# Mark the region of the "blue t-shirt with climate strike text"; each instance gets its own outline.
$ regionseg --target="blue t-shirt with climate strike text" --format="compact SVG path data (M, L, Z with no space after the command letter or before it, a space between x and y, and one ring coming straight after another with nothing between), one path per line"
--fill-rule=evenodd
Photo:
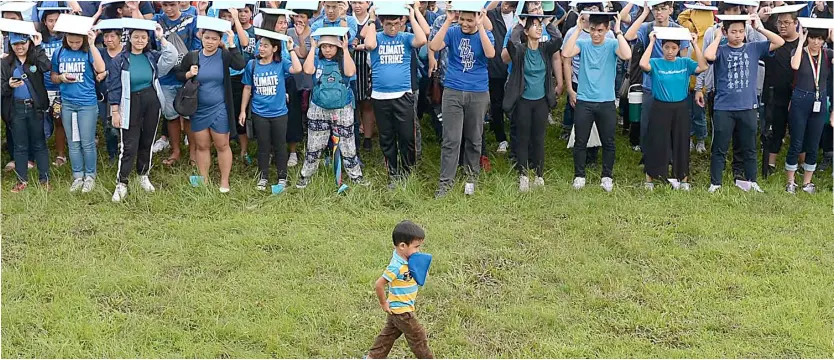
M62 46L63 37L54 36L47 42L43 42L41 45L44 51L46 56L51 60L56 50ZM49 71L44 73L44 86L47 91L58 91L58 85L52 83L50 73L51 75L51 71Z
M459 25L454 25L448 29L445 39L445 43L448 50L448 62L446 76L444 80L444 87L460 91L473 92L489 92L489 80L487 66L488 59L485 54L479 31L472 34L465 34ZM491 31L486 31L490 42L494 45L495 41Z
M405 92L411 90L411 83L410 79L411 69L411 60L412 44L415 34L400 32L395 36L386 35L382 32L376 34L377 42L377 46L370 54L372 70L372 78L373 90L382 93L392 93Z
M252 99L251 104L253 113L264 118L272 118L282 116L288 113L286 102L286 85L285 78L289 76L292 63L289 58L284 57L281 62L274 61L267 65L260 64L258 59L250 60L245 69L241 81L245 85L252 86Z
M92 55L88 52L84 52L80 50L72 50L68 48L59 48L53 53L52 64L52 71L61 74L65 74L75 76L75 82L66 82L59 84L62 101L70 104L86 106L87 105L96 105L97 99L92 62Z

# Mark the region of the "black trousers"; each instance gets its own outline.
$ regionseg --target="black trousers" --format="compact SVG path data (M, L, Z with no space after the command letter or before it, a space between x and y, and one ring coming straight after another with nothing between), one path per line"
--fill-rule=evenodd
M240 111L242 98L242 94L244 85L242 83L242 73L241 75L230 76L231 88L232 92L233 110L236 118ZM247 135L246 126L241 125L235 120L238 135Z
M766 105L767 107L766 111L770 118L770 124L772 129L769 135L769 139L766 145L769 153L779 153L781 149L788 125L788 104L771 103Z
M287 143L288 115L270 118L266 118L253 113L252 118L254 130L257 138L258 145L257 160L261 179L269 179L269 175L270 156L273 156L273 160L276 166L279 180L287 180L287 166L288 156Z
M540 178L543 174L544 150L546 129L548 122L549 107L546 98L542 98L537 100L528 100L521 98L516 105L513 116L516 122L517 130L517 139L518 143L516 167L521 175L527 175L528 168L531 163L537 174ZM532 147L532 152L527 151Z
M302 141L304 136L303 129L304 120L306 117L306 113L302 111L302 93L297 87L294 77L292 76L286 78L286 91L289 97L288 110L288 121L286 131L286 143L298 143Z
M416 153L414 111L414 95L406 92L401 98L386 100L373 100L373 106L379 132L379 138L380 146L384 155L389 177L407 176L415 162Z
M127 184L132 167L135 160L137 173L141 176L149 173L152 155L151 149L159 122L161 106L155 90L153 86L130 94L130 112L129 129L120 129L121 137L118 171L118 183Z
M587 158L587 144L593 124L596 123L603 150L603 158L602 177L613 177L613 168L615 160L615 144L614 139L617 123L617 117L616 108L613 101L600 103L577 100L574 115L575 139L573 153L574 157L575 177L585 177L585 170Z
M505 130L504 118L505 116L502 105L504 96L504 91L507 78L494 78L490 77L489 80L490 108L490 127L495 134L497 143L507 141Z
M668 175L668 168L669 160L672 159L672 178L682 180L689 175L689 142L691 123L690 119L691 107L687 100L672 103L655 100L647 129L645 170L648 175L656 179L665 179Z

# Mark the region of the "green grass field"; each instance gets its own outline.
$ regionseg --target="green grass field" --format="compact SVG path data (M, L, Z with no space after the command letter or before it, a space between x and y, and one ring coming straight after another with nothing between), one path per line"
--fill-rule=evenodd
M729 172L721 193L708 195L708 157L700 154L693 158L695 190L688 194L660 187L651 194L643 190L639 156L627 147L627 138L618 136L615 192L608 194L598 187L600 166L591 169L586 190L573 191L571 154L557 138L559 127L549 127L545 188L524 195L517 192L517 177L504 156L493 156L494 171L482 176L476 196L466 199L459 183L450 197L433 201L439 167L439 151L432 134L425 134L426 149L422 164L404 188L388 192L378 147L367 161L366 174L374 185L337 196L330 172L320 170L309 189L271 196L255 191L255 168L235 163L231 194L220 195L215 187L191 189L187 178L194 170L185 164L172 170L161 166L162 155L155 158L152 176L158 192L147 197L134 182L125 203L111 204L116 169L101 164L99 185L92 194L69 195L69 166L54 172L51 193L32 187L21 194L9 194L14 179L6 173L2 182L2 357L362 357L385 322L371 287L391 258L391 230L398 221L408 218L425 226L428 237L423 249L436 258L427 283L417 296L418 316L429 333L430 345L437 357L834 357L834 229L830 175L817 176L818 195L786 195L782 173L761 182L767 194L744 193L730 185ZM400 339L390 357L412 357L406 343ZM490 150L495 150L494 136L488 132Z

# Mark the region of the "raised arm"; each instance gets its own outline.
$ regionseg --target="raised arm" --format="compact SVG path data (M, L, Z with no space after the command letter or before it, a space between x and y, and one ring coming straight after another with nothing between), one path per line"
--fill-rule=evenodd
M643 52L643 54L640 60L639 64L641 68L644 72L650 72L652 68L650 63L652 51L648 50ZM652 31L650 35L649 34L650 40L647 49L653 49L657 40L656 39L656 32Z
M445 37L450 26L455 21L455 17L454 12L447 12L445 21L434 37L429 44L429 48L434 52L438 52L445 48Z
M713 41L710 44L704 51L704 56L707 62L711 62L715 61L717 55L717 51L721 40L723 36L723 26L719 26L718 28L715 28L714 32L715 32Z
M423 18L422 24L418 22L417 18L418 14L421 18L419 11L415 11L414 7L407 6L409 13L409 19L412 25L412 30L415 35L411 45L414 49L419 48L426 44L427 42L426 34L422 25L425 24L427 25ZM419 24L419 26L414 26L415 24Z
M486 57L490 59L494 57L496 53L495 48L493 43L490 39L484 24L484 21L489 21L486 15L483 12L477 15L478 19L478 28L479 36L484 53Z
M313 75L315 72L315 57L317 56L316 52L317 46L315 39L311 37L311 49L303 65L303 70L306 75Z
M762 21L757 14L751 15L751 20L755 25L755 29L761 34L765 36L770 43L769 51L774 51L779 48L783 46L785 42L783 38L777 34L776 34L771 31L766 29L763 25Z
M378 46L377 42L376 19L375 11L372 7L370 17L367 23L363 28L361 36L363 37L364 41L364 50L369 52L374 50Z
M347 36L342 40L343 58L343 63L344 75L348 77L353 77L356 73L356 67L353 59L350 54L349 47L351 43L349 36Z
M633 22L625 34L625 38L628 42L637 39L637 35L638 31L645 20L648 16L650 12L650 8L647 3L645 3L642 12L638 18Z
M243 28L238 16L238 10L235 8L229 8L228 10L232 16L233 20L233 26L238 37L239 38L240 46L244 47L248 46L250 40L247 33Z
M798 43L794 53L791 58L791 67L794 71L799 70L803 53L803 49L807 38L807 30L803 30L803 31L800 35Z
M616 50L616 55L622 60L630 60L632 56L631 48L625 38L621 30L621 21L618 15L615 19L615 25L616 29L615 36L618 41L618 46ZM649 50L647 52L651 53L653 51ZM648 49L654 49L649 47Z
M411 9L415 9L415 17L419 26L427 37L429 33L430 35L431 27L427 22L423 14L419 11L420 5L420 1L415 1ZM414 22L412 22L412 26L414 29Z
M577 29L573 32L571 36L564 45L562 52L562 56L566 58L572 58L575 56L580 54L580 50L577 45L577 41L580 34L583 30L585 21L583 17L579 16L577 24Z
M302 65L299 58L297 54L297 47L293 48L292 47L290 51L289 51L291 59L292 65L290 69L290 73L293 74L298 74L302 72L303 70ZM292 44L292 42L289 43Z
M697 33L691 33L692 39L690 43L696 57L696 61L698 62L698 66L696 69L695 73L699 74L706 71L709 67L709 66L704 56L700 46L697 41L698 35Z
M623 22L627 24L631 23L632 18L631 20L630 12L634 5L632 2L628 2L623 8L620 12L619 15Z

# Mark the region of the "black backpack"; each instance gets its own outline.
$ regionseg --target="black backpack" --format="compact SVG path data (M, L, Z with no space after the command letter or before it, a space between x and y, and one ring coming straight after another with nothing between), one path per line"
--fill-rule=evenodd
M197 80L195 76L184 83L182 87L178 89L173 105L176 112L183 116L191 116L195 114L198 106L198 89L200 85L199 81ZM199 66L199 53L193 52L197 55L195 64Z

